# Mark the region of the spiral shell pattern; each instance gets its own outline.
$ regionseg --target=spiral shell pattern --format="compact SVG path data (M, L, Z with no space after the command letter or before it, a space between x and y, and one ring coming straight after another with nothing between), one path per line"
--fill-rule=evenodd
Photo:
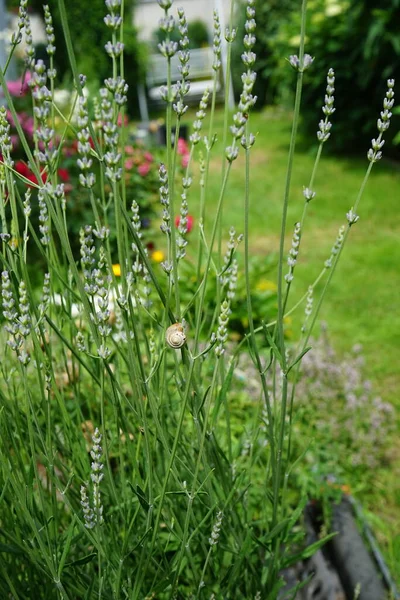
M181 323L176 323L168 327L165 338L167 343L171 348L175 349L179 349L185 344L186 340L186 336L184 328Z

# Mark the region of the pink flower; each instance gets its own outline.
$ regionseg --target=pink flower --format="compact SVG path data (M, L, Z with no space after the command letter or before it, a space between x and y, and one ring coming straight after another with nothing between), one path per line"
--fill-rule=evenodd
M182 157L181 161L181 165L184 169L185 168L188 166L189 160L189 154L184 154Z
M154 159L152 154L150 152L146 151L144 154L144 159L148 162L152 163Z
M7 121L11 124L9 125L14 125L14 122L11 111L8 109L7 108L6 115Z
M193 229L194 223L194 217L190 215L187 215L186 219L187 221L187 226L186 224L187 229L187 233L191 233L189 232ZM179 227L181 217L179 216L181 215L177 215L175 218L175 226L178 227Z
M124 115L124 117L122 120L122 115L123 114L119 113L117 119L117 123L119 127L121 127L123 123L125 126L128 125L128 119L127 115Z
M31 78L30 72L27 72L24 77L24 79L20 78L17 80L7 82L7 86L9 93L13 96L24 96L28 92L29 88L28 84Z
M143 177L147 175L149 173L150 169L150 164L148 163L144 163L138 166L138 173Z
M187 143L183 138L179 138L178 141L177 146L177 150L178 154L183 155L188 154L189 152L189 147Z
M132 145L126 145L125 148L125 153L128 154L132 154L134 153L134 149Z
M34 127L34 120L31 116L30 118L28 115L26 119L22 121L22 127L29 137L33 137Z
M29 113L24 112L17 113L18 120L25 132L31 137L33 136L34 126L34 122L33 117L29 116ZM15 126L14 120L11 111L7 109L7 120L11 125Z
M124 165L126 170L131 170L134 165L134 160L132 158L128 158L127 160L126 158Z
M14 149L18 148L20 144L19 143L19 136L17 135L10 135L11 142L12 146Z

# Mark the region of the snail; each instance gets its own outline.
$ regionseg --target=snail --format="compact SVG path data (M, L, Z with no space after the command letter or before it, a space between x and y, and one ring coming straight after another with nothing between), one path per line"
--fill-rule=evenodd
M180 323L175 323L167 328L166 332L166 336L165 336L167 344L172 348L177 349L181 348L186 342L186 336L184 326Z

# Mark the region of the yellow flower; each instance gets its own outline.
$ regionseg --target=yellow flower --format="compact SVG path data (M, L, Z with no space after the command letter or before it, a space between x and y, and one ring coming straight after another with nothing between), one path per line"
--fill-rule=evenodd
M241 324L242 322L243 327L247 328L249 324L249 321L247 315L246 317L242 317L241 320Z
M117 263L112 265L112 269L114 276L118 277L121 276L121 268L120 264Z
M263 279L257 283L256 288L259 291L275 291L277 290L277 286L275 282L269 280Z
M160 263L164 260L165 256L163 252L159 250L157 250L153 252L151 256L152 258L155 262Z

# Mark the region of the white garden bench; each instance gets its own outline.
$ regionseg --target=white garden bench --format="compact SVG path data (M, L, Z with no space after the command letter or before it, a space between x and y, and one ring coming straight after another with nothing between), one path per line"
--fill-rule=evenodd
M206 88L212 90L214 83L214 71L212 67L214 58L212 48L208 47L190 50L190 71L189 75L190 89L188 93L184 98L187 103L199 101ZM161 101L161 96L160 91L162 86L166 85L167 81L167 74L166 61L165 57L159 54L151 54L146 79L148 95L150 100L157 103ZM171 60L171 78L173 83L180 79L179 62L178 52ZM217 92L221 92L221 83L218 77L217 86Z
M190 71L189 75L190 89L188 93L185 97L185 103L195 103L199 101L207 87L212 90L214 83L214 71L212 68L214 58L212 48L208 47L190 50ZM140 114L143 122L149 122L148 99L153 104L161 104L161 88L167 84L167 73L166 58L160 54L152 54L149 58L148 68L146 76L146 80L147 94L143 84L138 84L138 95ZM179 66L180 66L178 54L171 59L171 73L172 83L176 83L180 78ZM222 83L222 77L220 73L217 82L217 91L220 99L222 97L223 92Z

